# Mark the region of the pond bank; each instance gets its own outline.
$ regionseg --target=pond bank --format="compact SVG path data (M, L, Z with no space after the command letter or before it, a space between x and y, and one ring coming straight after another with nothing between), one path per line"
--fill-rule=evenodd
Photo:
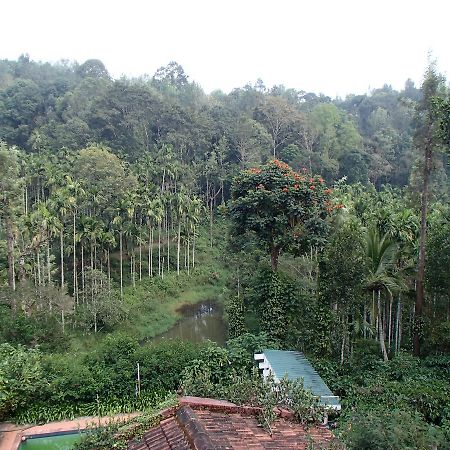
M182 317L174 326L165 332L151 339L151 342L159 342L168 339L178 339L189 342L198 343L208 340L215 342L222 347L225 343L227 335L227 329L226 324L223 318L223 305L214 299L211 299L193 304L187 304L176 310Z

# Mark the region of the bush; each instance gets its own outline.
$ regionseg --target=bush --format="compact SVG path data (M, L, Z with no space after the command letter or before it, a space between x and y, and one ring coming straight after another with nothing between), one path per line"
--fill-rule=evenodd
M427 424L422 420L419 414L400 410L392 411L374 411L370 413L365 412L361 414L356 414L349 423L348 429L344 434L345 439L350 449L364 450L387 449L426 449L444 445L445 442L442 433L434 427Z
M32 403L42 389L47 384L42 367L42 355L38 349L26 349L22 346L14 347L9 344L0 344L0 421L13 414L19 408Z

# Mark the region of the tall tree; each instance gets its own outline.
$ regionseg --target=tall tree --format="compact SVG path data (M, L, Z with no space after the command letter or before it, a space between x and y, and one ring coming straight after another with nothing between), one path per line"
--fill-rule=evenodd
M18 153L15 147L10 147L0 140L0 218L4 225L6 233L7 243L8 265L8 284L11 289L15 290L15 261L14 257L15 235L15 224L17 213L16 209L20 200L21 194L20 168L18 160Z
M242 172L233 180L232 191L232 200L229 205L230 214L233 224L233 229L232 233L237 239L249 231L255 233L255 237L265 244L271 256L272 271L276 271L278 266L278 259L281 251L285 251L295 254L300 254L312 246L320 245L327 229L325 219L327 215L333 208L328 199L328 194L332 191L326 188L324 181L320 176L306 173L300 174L293 171L287 164L276 159L258 168L253 168Z
M425 271L426 255L427 221L428 208L430 193L430 179L433 167L433 161L437 152L441 146L441 116L435 106L436 98L443 95L444 87L443 79L437 72L434 64L430 64L425 74L425 78L422 85L423 97L418 105L417 112L417 128L415 138L415 144L422 154L422 172L423 180L421 196L421 220L418 264L415 309L415 318L413 338L413 350L415 356L420 356L421 350L421 336L423 324L423 313L425 290Z

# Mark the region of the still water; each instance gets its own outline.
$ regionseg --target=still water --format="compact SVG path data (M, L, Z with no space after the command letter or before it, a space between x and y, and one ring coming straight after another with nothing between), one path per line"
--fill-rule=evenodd
M60 434L50 436L31 438L20 444L19 450L68 450L73 448L74 444L81 440L81 434L74 432L76 433Z
M224 345L226 340L227 334L226 325L223 319L223 312L222 305L212 299L191 305L185 305L177 311L183 316L177 324L166 332L160 335L151 340L156 342L168 339L179 339L186 341L197 343L207 340L210 340L220 345Z

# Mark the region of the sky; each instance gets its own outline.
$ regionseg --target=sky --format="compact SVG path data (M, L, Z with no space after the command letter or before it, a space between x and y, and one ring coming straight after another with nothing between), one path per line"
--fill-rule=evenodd
M90 58L100 59L113 77L151 75L160 67L174 60L182 65L190 80L196 82L208 93L217 89L226 92L261 78L266 86L279 85L333 97L365 93L386 83L400 90L409 77L420 85L431 51L439 71L450 78L450 1L443 0L158 0L1 0L0 59L16 59L27 52L32 60L52 63L64 59L81 63Z

